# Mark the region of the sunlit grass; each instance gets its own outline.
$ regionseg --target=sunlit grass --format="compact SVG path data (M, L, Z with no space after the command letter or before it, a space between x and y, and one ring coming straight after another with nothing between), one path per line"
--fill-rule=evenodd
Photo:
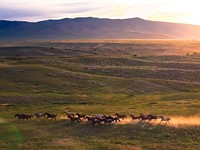
M74 41L67 43L61 41L54 43L36 43L34 57L27 47L12 47L12 54L7 52L8 56L0 57L0 149L87 149L114 149L118 150L129 149L138 150L142 149L153 150L157 149L172 150L192 149L197 150L200 146L198 141L200 136L199 126L190 126L186 128L176 128L159 124L155 127L151 123L141 124L126 124L106 126L102 125L93 127L91 124L83 123L80 124L76 123L71 124L66 118L64 111L80 112L88 115L99 114L113 115L117 112L129 116L130 114L139 115L140 113L170 116L174 117L183 116L187 118L200 116L200 98L199 57L191 53L198 51L200 46L198 41L141 41L107 41L102 45L104 46L95 51L90 47L102 41L95 41L88 43L84 40L82 44L74 44ZM32 114L36 112L47 112L56 113L58 116L57 120L35 119L27 121L14 118L14 114L20 113ZM54 45L55 49L54 55L49 55L50 46ZM19 62L14 54L21 53L22 62ZM65 50L65 54L63 54L63 47L73 47L70 51ZM26 43L26 45L30 45L35 43ZM0 50L5 51L6 47ZM190 55L186 56L187 51Z

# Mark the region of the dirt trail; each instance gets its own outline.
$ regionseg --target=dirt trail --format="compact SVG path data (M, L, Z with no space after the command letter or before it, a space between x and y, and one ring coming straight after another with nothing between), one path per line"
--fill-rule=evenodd
M150 123L152 125L156 125L154 126L160 125L164 125L172 127L176 127L176 128L194 126L200 126L200 116L188 117L183 116L177 117L173 116L175 117L169 117L172 119L168 122L163 121L162 123L160 119L158 119L155 121L153 120L149 122L150 121L146 121L146 123ZM127 118L123 120L118 123L119 124L137 124L142 122L139 121L135 121L137 120L132 121L131 118ZM144 121L142 124L143 125L145 125Z

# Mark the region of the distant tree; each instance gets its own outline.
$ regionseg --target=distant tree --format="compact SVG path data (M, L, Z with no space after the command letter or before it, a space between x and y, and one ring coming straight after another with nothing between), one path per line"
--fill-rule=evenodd
M137 54L133 54L133 57L137 57L138 55Z

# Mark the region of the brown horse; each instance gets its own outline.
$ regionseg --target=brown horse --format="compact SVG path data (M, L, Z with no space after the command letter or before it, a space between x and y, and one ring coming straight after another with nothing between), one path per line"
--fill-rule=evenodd
M110 118L111 119L107 118L105 118L101 121L103 121L105 125L110 125L114 120Z
M77 121L79 124L81 120L79 117L69 116L68 117L70 120L72 124L74 121Z
M66 114L68 118L73 117L77 116L76 115L76 113L72 112L66 112L65 110L65 114Z
M100 125L100 123L101 125L103 120L95 117L89 117L87 116L86 118L90 124L91 122L93 126L96 124Z
M136 119L140 120L140 116L135 116L131 114L130 117L132 118L132 122L134 120L138 120Z
M80 120L81 118L84 119L87 117L85 116L87 115L83 114L76 113L76 114Z
M153 120L157 120L159 117L160 116L150 115L152 114L148 115L149 117L149 121Z
M55 119L56 121L57 114L44 113L44 115L47 119L52 118L50 119Z
M93 125L94 126L96 124L100 125L100 123L101 125L103 120L99 119L92 119L91 122Z
M33 117L33 115L19 114L15 114L14 117L18 117L19 121L21 119L25 120L24 119L30 120L29 119L31 120Z
M124 115L116 113L115 115L120 119L122 119L126 118L126 115Z
M111 119L113 121L111 122L117 123L115 122L119 121L121 120L117 117L108 116L104 115L104 119Z
M150 121L149 115L140 114L140 117L141 121L149 120Z

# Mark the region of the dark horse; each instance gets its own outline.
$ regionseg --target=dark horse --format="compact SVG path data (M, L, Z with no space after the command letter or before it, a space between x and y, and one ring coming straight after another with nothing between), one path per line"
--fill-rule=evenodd
M149 115L140 114L140 117L141 121L149 120L150 121Z
M153 120L157 120L159 117L160 116L150 115L152 114L148 115L149 117L149 121Z
M134 120L138 120L136 119L140 120L140 116L135 116L131 114L130 117L132 118L132 122Z
M88 117L87 115L86 120L87 118L88 122L92 123L93 126L96 124L100 125L102 122L102 120L94 117Z
M120 119L121 118L122 119L126 118L126 115L124 115L116 113L115 115Z
M80 120L81 118L85 119L87 117L85 116L87 115L83 114L76 113L76 114Z
M44 113L44 115L47 119L52 118L50 119L55 119L56 121L57 114Z
M109 119L113 121L111 122L118 123L116 122L121 120L117 117L108 116L104 115L104 119Z
M33 115L19 114L15 114L14 117L18 117L19 121L21 119L25 120L23 119L28 119L26 120L30 119L31 120L33 116Z
M79 117L69 116L68 117L70 120L72 124L74 121L77 121L79 124L81 120Z

